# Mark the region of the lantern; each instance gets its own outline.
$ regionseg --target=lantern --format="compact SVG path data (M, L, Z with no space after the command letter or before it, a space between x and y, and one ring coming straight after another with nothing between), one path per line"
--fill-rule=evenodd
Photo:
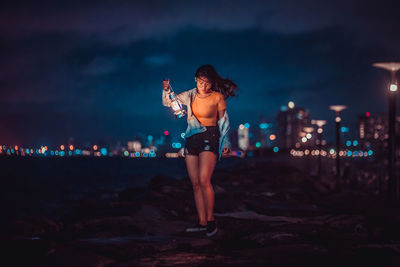
M182 105L179 101L177 96L174 92L170 84L169 86L170 90L169 95L169 97L171 101L171 107L173 110L174 114L176 118L181 118L185 116L186 115L186 111L184 109Z

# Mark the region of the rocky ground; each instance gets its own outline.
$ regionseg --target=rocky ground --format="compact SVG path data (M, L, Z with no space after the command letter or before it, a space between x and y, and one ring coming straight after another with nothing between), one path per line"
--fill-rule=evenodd
M216 171L212 180L216 196L215 214L219 228L218 234L210 239L199 233L185 233L184 228L197 221L191 186L188 179L180 180L160 175L153 178L147 188L135 188L112 192L105 198L86 196L74 201L73 208L57 218L27 215L14 216L6 220L6 230L4 241L6 256L3 260L11 263L3 266L164 266L180 265L201 266L223 266L227 265L270 266L400 266L400 215L398 206L390 204L382 198L346 188L339 193L332 190L332 181L311 177L287 164L269 163L265 161L244 161L233 167Z

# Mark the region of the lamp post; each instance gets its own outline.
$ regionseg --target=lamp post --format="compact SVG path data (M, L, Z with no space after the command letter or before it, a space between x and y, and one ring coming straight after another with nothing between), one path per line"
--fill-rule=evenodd
M322 127L326 124L326 120L312 120L311 123L317 125L318 140L317 144L318 150L318 159L317 157L318 163L318 175L320 178L321 174L321 161L322 143L322 137L323 129Z
M306 142L309 144L307 146L306 144L306 149L309 149L309 151L306 155L307 157L306 168L309 173L310 171L310 162L311 152L312 148L310 142ZM306 126L308 127L303 127L303 130L306 134L306 136L305 136L307 140L311 140L313 131L314 131L314 128L310 126Z
M334 111L335 111L336 134L336 173L337 181L339 189L341 188L342 183L341 179L340 162L340 154L339 156L340 150L340 123L341 121L340 112L348 107L344 106L346 105L331 105L329 108Z
M388 167L389 189L390 198L393 202L399 200L399 182L396 176L396 155L395 132L396 103L397 90L398 88L398 82L396 78L396 74L400 67L400 62L380 62L372 64L374 67L384 69L390 72L391 76L391 82L389 86L389 107L388 118L389 128L388 151Z

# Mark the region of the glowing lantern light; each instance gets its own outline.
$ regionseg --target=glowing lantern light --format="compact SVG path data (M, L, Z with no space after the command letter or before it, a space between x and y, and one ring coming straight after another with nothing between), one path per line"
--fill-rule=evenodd
M172 88L170 84L169 87L170 90L169 93L169 98L171 101L171 107L173 111L176 118L181 118L185 116L186 115L186 111L184 110L182 105L179 101L178 98Z

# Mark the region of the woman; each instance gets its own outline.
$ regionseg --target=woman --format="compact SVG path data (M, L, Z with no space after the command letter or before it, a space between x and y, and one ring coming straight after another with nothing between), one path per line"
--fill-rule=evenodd
M186 165L193 189L195 202L199 219L199 223L192 227L185 230L189 232L206 231L206 236L214 236L218 231L213 212L214 206L214 193L213 188L210 182L217 160L222 156L228 155L230 151L230 144L228 139L229 123L225 100L230 96L234 96L237 86L232 80L222 78L211 65L202 65L196 72L195 76L196 88L181 93L177 95L178 99L182 104L187 106L187 119L188 125L185 135L186 142L184 152ZM168 96L170 91L169 83L169 79L162 82L163 89L163 94L162 98L164 106L171 106L171 101Z

